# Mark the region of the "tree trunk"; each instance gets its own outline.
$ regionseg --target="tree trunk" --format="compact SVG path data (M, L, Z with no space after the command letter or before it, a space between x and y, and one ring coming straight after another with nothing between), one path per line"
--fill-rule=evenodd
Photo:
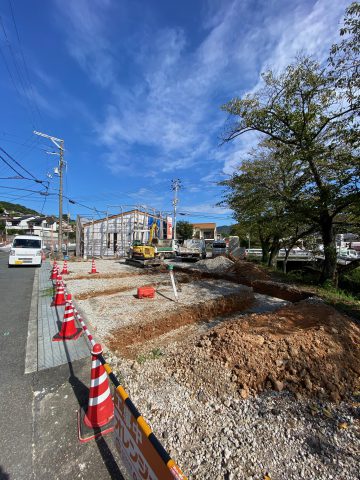
M260 238L262 251L262 260L261 258L262 263L267 264L268 264L269 254L270 243L268 240L264 240Z
M268 262L268 266L275 267L276 267L277 263L277 259L280 248L280 243L279 238L275 238L272 243L270 250L270 254Z
M285 249L285 257L283 263L283 273L287 274L287 265L288 259L291 249L289 248L287 249Z
M335 239L333 228L333 219L326 213L321 216L320 226L321 228L321 232L324 248L324 260L322 272L320 279L320 283L325 283L326 281L330 281L335 284L336 275L337 259Z
M260 226L258 226L259 237L261 245L262 251L262 260L261 258L262 263L266 264L267 266L268 262L270 245L270 238L268 237L265 238L262 233L261 230Z

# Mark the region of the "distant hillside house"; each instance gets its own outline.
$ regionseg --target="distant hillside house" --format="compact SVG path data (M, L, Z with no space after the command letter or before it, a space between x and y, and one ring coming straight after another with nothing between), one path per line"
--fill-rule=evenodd
M50 248L56 244L58 237L57 229L58 223L55 218L51 217L28 215L24 215L20 217L6 218L6 226L7 230L12 230L16 235L16 231L27 234L39 235L43 240L45 247Z
M193 235L194 237L206 240L213 241L217 238L216 223L194 223L192 224L193 228Z

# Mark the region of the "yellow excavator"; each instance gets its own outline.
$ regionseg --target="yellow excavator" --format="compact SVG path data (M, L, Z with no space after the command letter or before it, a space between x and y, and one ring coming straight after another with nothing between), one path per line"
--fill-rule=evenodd
M160 265L163 263L157 254L156 244L154 245L155 241L157 240L155 236L158 228L156 223L154 222L150 228L149 241L145 244L138 241L134 241L130 260L128 263L135 263L141 266L151 266Z

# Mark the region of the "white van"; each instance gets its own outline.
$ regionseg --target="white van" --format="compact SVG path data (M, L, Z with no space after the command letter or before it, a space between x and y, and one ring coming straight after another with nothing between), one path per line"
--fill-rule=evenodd
M227 254L227 249L226 242L223 240L216 240L218 241L214 241L212 245L212 257L223 256Z
M42 241L39 236L31 235L19 235L14 238L11 247L9 257L9 261L8 266L11 267L17 265L32 265L41 266L42 260Z

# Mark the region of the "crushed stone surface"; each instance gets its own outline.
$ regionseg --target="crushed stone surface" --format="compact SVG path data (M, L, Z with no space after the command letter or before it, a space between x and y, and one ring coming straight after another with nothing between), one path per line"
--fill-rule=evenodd
M155 338L143 339L141 354L135 360L122 355L123 351L107 350L106 357L137 407L163 445L189 477L199 480L255 480L264 479L266 474L273 480L351 480L359 478L360 399L359 370L359 328L347 317L315 298L292 304L276 298L255 294L255 302L237 314L202 321L199 325L174 325L175 329ZM90 298L77 302L97 329L96 335L104 341L118 328L140 328L166 316L172 317L180 306L174 302L171 285L162 284L155 300L137 300L133 291ZM190 308L195 303L216 302L238 285L226 281L197 278L180 285L181 308ZM238 261L231 268L237 276L249 280L267 280L268 276L256 264ZM79 285L85 280L75 280L69 289L80 292L90 291L92 281L84 288ZM138 278L119 279L120 284L131 286ZM114 279L107 279L104 284L97 284L97 288L107 289ZM150 276L144 275L144 284L151 284ZM129 273L139 270L130 267Z
M73 295L79 310L89 324L96 332L97 338L106 344L106 339L121 328L158 321L163 318L179 313L179 327L182 322L180 313L183 314L183 310L198 304L205 305L209 302L215 302L225 296L238 296L241 302L243 296L246 300L242 307L247 308L255 299L251 288L224 281L220 282L212 279L199 280L189 283L180 284L179 301L175 303L175 299L171 284L169 273L161 273L156 275L152 274L139 277L127 277L116 280L112 279L87 280L67 280L67 288ZM151 285L156 288L156 295L154 299L137 299L137 287ZM113 288L116 283L119 293L96 296L96 290L102 291ZM89 292L92 296L84 295ZM176 322L173 323L176 329Z

